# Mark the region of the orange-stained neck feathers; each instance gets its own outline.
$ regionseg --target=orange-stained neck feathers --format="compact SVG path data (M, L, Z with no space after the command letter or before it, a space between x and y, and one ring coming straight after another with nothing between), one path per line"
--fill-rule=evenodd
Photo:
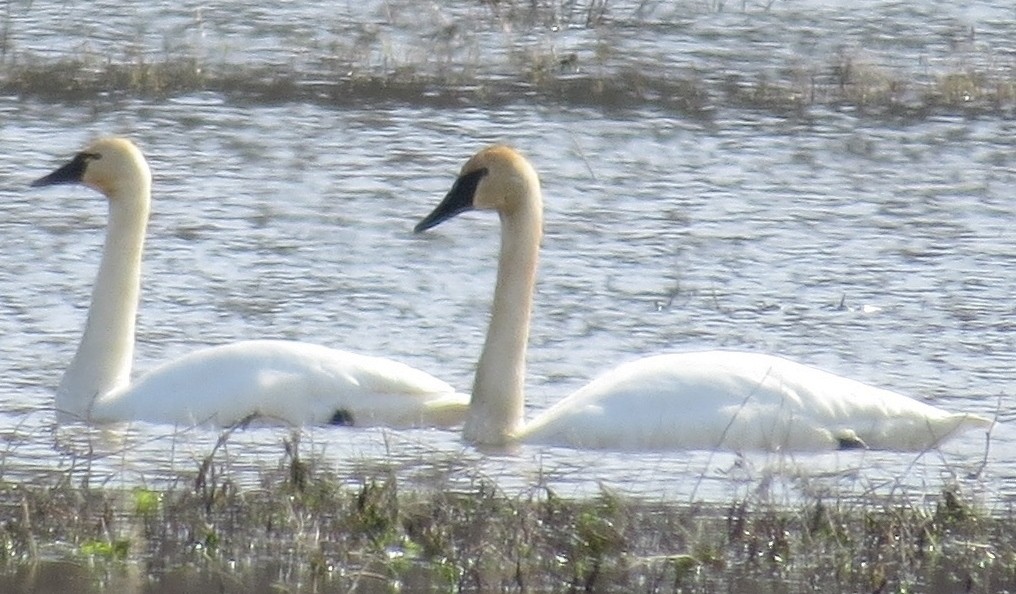
M975 415L950 413L896 393L767 354L718 351L667 354L643 358L614 368L527 423L523 421L525 358L542 227L542 198L538 176L526 158L509 147L496 146L483 149L468 161L442 203L415 228L419 233L469 209L496 210L501 218L501 247L489 329L476 371L471 403L464 429L464 439L479 445L500 447L524 442L578 447L632 450L661 450L686 448L783 451L865 447L916 451L934 446L959 431L990 426L991 421Z
M393 427L459 425L465 414L469 399L433 376L394 361L299 342L278 340L250 340L196 350L130 381L143 248L151 198L151 173L142 152L126 138L103 138L92 143L62 167L35 181L33 186L77 183L98 190L108 198L109 224L84 334L74 357L62 378L56 397L59 421L79 419L97 423L143 421L162 423L228 425L257 416L267 423L380 425Z
M34 182L36 186L79 183L97 190L106 196L109 202L109 229L104 242L100 267L93 289L92 299L84 332L75 355L62 378L56 394L57 410L77 416L88 416L91 405L97 396L124 387L129 383L134 351L135 324L140 288L140 268L151 198L151 174L147 162L139 149L129 140L122 138L101 138L86 146L69 164Z
M462 174L485 169L487 173L478 181L473 200L473 208L497 210L503 226L497 278L491 316L484 346L475 374L470 411L464 427L464 436L468 441L498 445L510 442L524 422L524 392L526 353L543 222L542 217L543 206L539 178L532 166L518 153L506 146L493 146L477 153L463 168Z

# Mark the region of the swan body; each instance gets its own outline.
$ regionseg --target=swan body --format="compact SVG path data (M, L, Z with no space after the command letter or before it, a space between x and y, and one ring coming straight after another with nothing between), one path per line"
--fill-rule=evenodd
M464 399L445 383L430 375L395 361L337 350L318 345L284 340L249 340L195 351L146 373L130 385L101 396L91 406L90 417L95 422L129 419L153 422L229 425L251 416L298 425L346 424L408 427L420 424L447 426L462 423Z
M542 197L537 173L523 156L506 146L485 148L468 161L442 203L415 227L419 233L469 209L497 210L501 220L501 248L490 324L475 376L471 403L464 427L464 439L478 445L499 447L528 443L598 449L639 450L706 449L781 451L810 451L860 447L894 450L923 450L963 430L989 427L992 421L975 415L950 413L902 395L772 355L722 350L656 355L620 365L552 406L527 424L523 421L525 356L542 225Z
M298 342L275 340L252 340L198 350L161 366L130 383L142 252L150 206L151 173L143 154L132 142L121 138L102 138L93 143L64 166L34 182L33 187L78 182L104 193L109 203L109 224L85 329L74 357L64 374L56 393L58 420L79 419L95 423L145 421L158 423L231 425L257 416L268 422L295 424L335 424L365 426L452 426L463 422L469 398L435 377L397 362Z
M984 419L970 415L949 413L899 394L773 355L718 350L658 355L623 364L553 406L518 432L518 438L533 443L580 445L589 448L617 448L629 450L724 449L739 451L807 451L859 447L887 450L921 450L934 445L961 429L987 426Z

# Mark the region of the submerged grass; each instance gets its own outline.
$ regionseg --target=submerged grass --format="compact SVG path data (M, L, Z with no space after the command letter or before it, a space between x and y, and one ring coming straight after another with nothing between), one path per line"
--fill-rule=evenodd
M651 501L618 495L606 490L589 499L564 499L543 483L515 495L503 492L494 480L476 474L452 489L450 481L407 488L393 468L379 464L352 484L302 456L298 433L284 441L279 466L265 471L258 486L242 487L233 479L220 447L230 436L226 435L176 486L165 490L97 488L85 480L59 480L49 484L0 483L0 590L17 592L54 591L247 592L311 591L323 592L455 591L460 592L788 592L845 591L1000 592L1016 583L1016 540L1012 513L988 514L951 486L921 505L903 496L844 501L814 496L796 505L778 505L760 498L737 498L723 505Z
M416 4L386 3L390 31L373 22L347 23L335 40L322 44L309 40L287 59L246 64L191 47L174 45L153 54L131 45L120 55L108 55L87 45L72 57L43 57L18 47L10 40L13 18L8 11L0 25L0 95L26 97L53 102L104 100L117 97L155 99L210 92L237 103L311 103L329 106L397 104L443 107L485 107L532 102L606 109L653 109L702 118L721 108L754 109L794 115L815 107L850 110L862 115L920 117L944 113L1013 115L1016 111L1016 69L1011 62L987 56L977 64L958 59L956 68L918 74L867 62L848 53L831 57L791 55L783 68L761 59L754 73L750 61L737 60L728 71L696 71L693 65L677 70L658 56L625 55L615 35L640 26L639 14L652 12L641 2L629 18L612 29L611 5L604 0L580 3L569 0L541 2L483 0L470 15L477 22L458 22L441 13L430 23L420 23ZM573 46L547 32L568 29L595 31L591 38ZM393 43L392 38L414 26L422 28L413 42ZM657 35L666 24L647 20L645 36Z
M0 481L0 592L56 591L219 592L381 592L400 591L485 592L827 592L1001 592L1016 585L1016 517L1012 510L988 513L958 488L947 488L930 499L895 496L845 500L816 496L788 506L751 496L710 504L644 500L604 490L590 500L561 497L546 484L536 484L523 493L505 493L492 478L473 473L416 487L406 486L395 469L379 462L353 483L303 455L298 433L282 443L279 466L265 470L256 487L235 479L220 449L228 434L168 488L109 488L72 472L39 482ZM562 53L538 45L510 52L509 68L490 69L479 63L432 64L427 57L378 66L356 52L305 59L322 67L234 64L186 55L104 57L88 53L60 59L41 59L8 44L11 21L0 22L0 94L57 102L140 97L157 99L210 91L242 104L302 102L336 106L387 103L442 106L485 106L539 102L607 109L652 109L701 116L726 107L797 113L819 106L917 118L942 112L1013 114L1016 109L1016 79L1011 72L965 69L919 80L845 58L761 74L690 73L680 78L662 73L656 64L627 62L605 47L596 55ZM560 15L534 16L519 2L491 2L492 13L515 24L560 19ZM588 26L600 26L607 12L606 1L567 14Z
M722 108L756 109L782 114L801 113L816 107L852 110L862 115L922 118L936 114L993 115L1010 116L1016 112L1016 78L973 70L950 72L926 81L908 80L903 74L853 67L847 62L788 71L785 76L759 75L752 80L743 75L670 77L654 71L652 65L621 67L607 74L575 72L576 57L562 61L554 58L522 65L512 75L435 72L405 66L384 74L369 70L322 74L281 67L203 64L193 58L95 64L83 59L37 61L0 67L0 94L58 102L126 98L159 99L210 91L236 103L308 103L339 107L360 105L399 104L436 107L485 107L534 102L611 110L648 109L700 117Z

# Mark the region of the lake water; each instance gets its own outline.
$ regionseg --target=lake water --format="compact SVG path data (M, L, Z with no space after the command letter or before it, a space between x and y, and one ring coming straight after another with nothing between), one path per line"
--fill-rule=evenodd
M468 389L485 330L499 238L496 217L470 214L419 237L410 230L443 196L465 159L485 144L505 141L525 151L542 175L546 205L546 227L529 357L528 404L530 417L616 363L650 353L719 347L778 353L945 407L999 418L990 439L972 432L926 454L854 452L782 457L700 453L606 454L527 446L510 455L485 455L463 445L455 432L306 429L302 446L351 481L366 467L389 463L408 479L467 481L486 476L513 490L543 483L564 494L588 494L605 487L658 500L726 499L771 488L777 501L806 491L852 495L896 489L920 499L955 481L999 510L1016 498L1016 384L1012 368L1016 349L1016 122L1011 105L990 113L931 109L919 117L879 116L827 102L788 110L747 107L714 95L690 111L655 98L617 102L526 92L527 82L486 103L391 100L314 100L195 90L147 97L113 93L59 100L9 92L0 98L0 194L0 336L2 479L45 481L62 472L107 484L163 484L181 472L194 472L219 432L138 425L126 433L53 426L52 394L79 338L105 229L105 201L85 188L30 190L27 186L99 134L126 134L143 146L154 172L154 203L145 258L135 371L140 372L201 346L259 337L296 339L395 358ZM566 4L537 11L471 2L328 5L291 2L252 7L223 2L149 3L125 10L116 2L10 2L7 6L4 64L9 67L84 57L130 62L185 57L220 70L290 72L309 82L343 72L349 63L372 75L410 70L439 78L454 68L489 81L548 60L563 79L594 75L613 80L634 69L656 82L694 75L705 81L779 79L787 69L823 73L845 58L924 84L949 71L988 72L1014 80L1016 12L1008 2L856 2L849 5L816 1L728 6L706 2L610 4L607 14ZM230 469L256 482L259 470L279 464L286 429L254 429L234 434L222 459Z

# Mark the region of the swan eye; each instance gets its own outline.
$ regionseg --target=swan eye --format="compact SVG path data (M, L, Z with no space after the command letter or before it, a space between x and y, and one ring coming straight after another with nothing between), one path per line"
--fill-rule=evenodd
M345 409L337 409L327 424L329 425L342 426L351 426L355 423L351 412Z
M459 177L456 181L451 192L456 192L469 197L469 201L472 202L477 187L482 178L488 174L488 169L484 167L465 174Z

